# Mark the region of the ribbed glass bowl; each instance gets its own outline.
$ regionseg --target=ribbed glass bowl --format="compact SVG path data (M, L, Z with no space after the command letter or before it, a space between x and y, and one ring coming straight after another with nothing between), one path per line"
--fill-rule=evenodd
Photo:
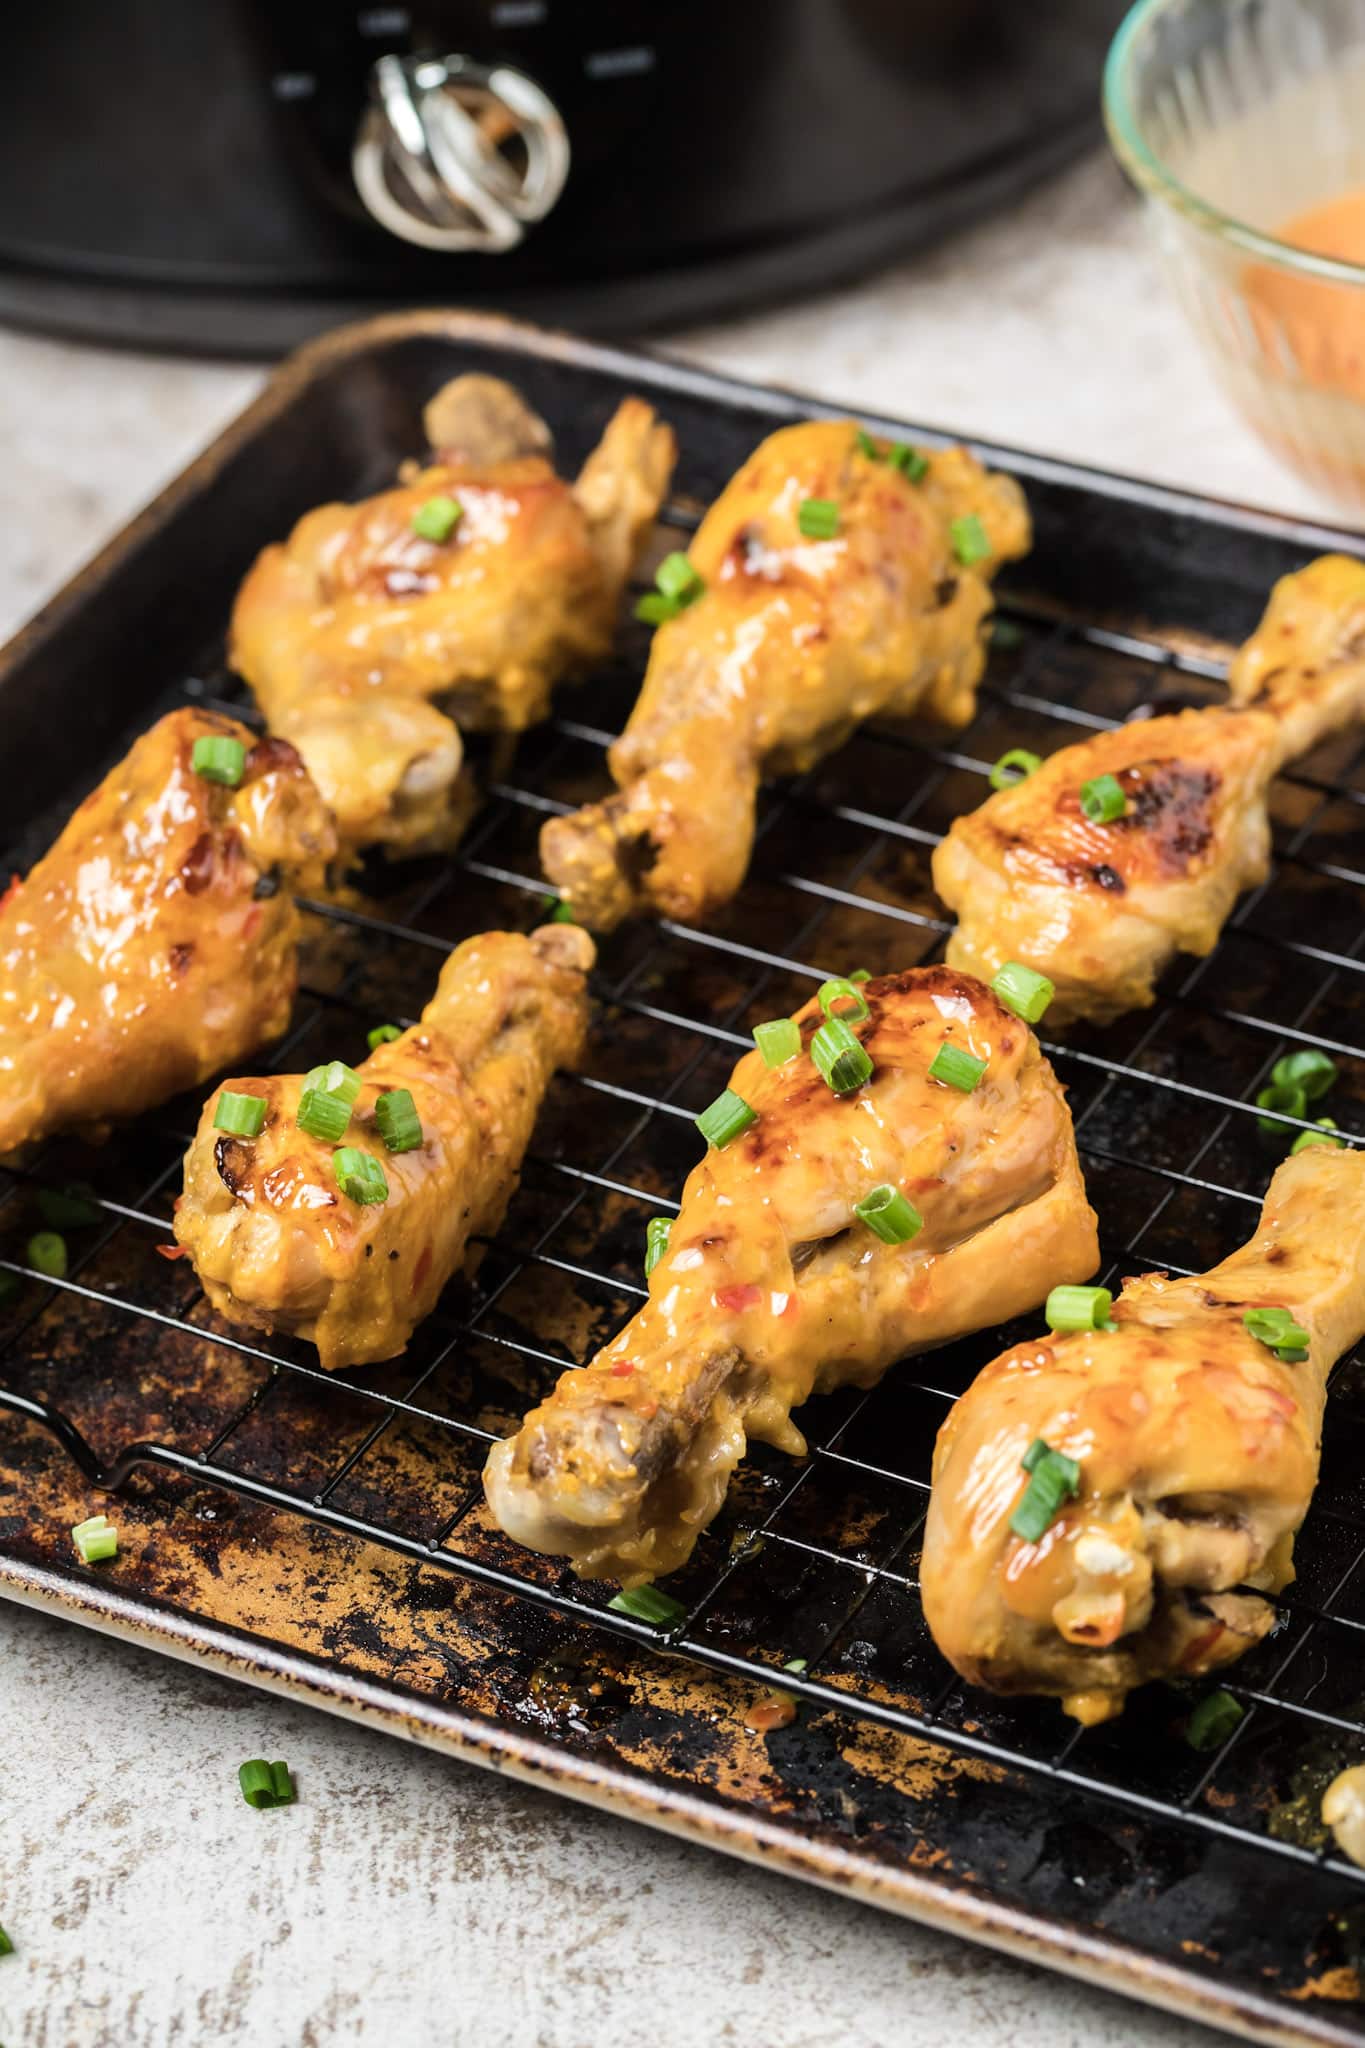
M1365 508L1365 266L1293 247L1276 236L1285 223L1354 189L1365 220L1365 0L1137 0L1111 47L1105 75L1105 119L1118 160L1141 192L1177 290L1232 399L1275 453L1343 503Z

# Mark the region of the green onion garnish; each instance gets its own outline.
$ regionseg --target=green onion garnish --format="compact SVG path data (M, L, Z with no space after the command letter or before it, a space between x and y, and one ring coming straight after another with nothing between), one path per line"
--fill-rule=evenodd
M1115 775L1106 774L1083 783L1080 792L1080 807L1087 820L1096 823L1110 823L1126 815L1127 799Z
M463 508L453 497L443 494L430 497L414 511L411 521L411 530L421 538L439 544L448 539L463 516Z
M360 1092L361 1082L360 1076L344 1062L335 1060L324 1065L316 1066L306 1074L303 1085L305 1090L313 1090L337 1097L349 1108Z
M974 1091L987 1070L988 1062L944 1040L928 1069L929 1078L967 1093Z
M1291 1148L1291 1157L1314 1147L1325 1146L1343 1149L1346 1140L1334 1134L1339 1128L1331 1117L1324 1117L1317 1120L1317 1130L1300 1132Z
M797 1657L785 1662L782 1667L784 1671L798 1675L806 1672L808 1668L808 1659Z
M1053 1449L1040 1437L1032 1442L1021 1461L1021 1466L1029 1475L1029 1484L1009 1519L1009 1528L1025 1542L1036 1543L1051 1525L1065 1500L1079 1495L1081 1468L1077 1461Z
M575 924L577 920L573 907L568 901L560 899L549 914L549 922L560 924Z
M704 593L704 581L684 553L675 551L664 558L655 574L656 589L643 595L635 607L635 616L647 624L658 625L675 618Z
M1039 1022L1049 1006L1055 993L1055 985L1049 978L1020 963L1011 961L1004 964L992 980L990 986L999 999L1016 1014L1030 1024Z
M851 973L848 979L855 984L865 984L873 978L871 970L859 969Z
M60 1189L41 1188L37 1195L37 1205L45 1223L55 1230L86 1227L101 1221L102 1212L96 1203L74 1188Z
M1250 1335L1271 1350L1284 1363L1296 1363L1308 1358L1309 1332L1295 1321L1292 1312L1282 1307L1250 1309L1243 1315L1243 1322Z
M855 444L859 453L868 459L874 461L878 461L882 459L880 452L869 434L864 429L858 429L855 438Z
M238 787L244 771L247 751L242 741L230 735L204 735L194 741L191 757L192 770L203 778L228 787Z
M1306 1116L1307 1101L1303 1088L1297 1083L1286 1085L1272 1082L1258 1092L1255 1103L1259 1109L1279 1111L1288 1116L1301 1119ZM1258 1128L1270 1136L1286 1136L1283 1125L1273 1117L1257 1117Z
M1291 1053L1278 1060L1272 1070L1272 1082L1280 1087L1301 1089L1306 1102L1314 1102L1330 1091L1337 1077L1336 1063L1321 1050L1309 1048Z
M834 537L838 532L840 520L840 510L836 500L809 498L802 500L798 509L798 528L804 538L826 540Z
M0 1927L0 1956L14 1953L13 1944L3 1927Z
M757 1120L757 1112L732 1089L726 1088L694 1121L708 1144L723 1149Z
M334 1175L343 1193L362 1206L387 1201L389 1191L387 1180L381 1165L370 1155L354 1147L341 1147L335 1152L333 1160Z
M652 591L644 594L637 602L634 608L634 615L639 621L656 626L678 617L681 607L658 591Z
M1110 1315L1113 1297L1108 1289L1090 1286L1060 1285L1050 1291L1044 1307L1044 1316L1049 1328L1055 1333L1112 1329Z
M36 1233L28 1239L26 1250L27 1263L36 1271L53 1278L65 1277L68 1269L68 1255L65 1240L58 1232L44 1231Z
M863 1021L870 1016L869 1006L859 987L849 978L835 978L822 983L817 992L817 999L826 1018L837 1015L850 1024Z
M908 444L899 441L892 444L886 458L889 466L900 471L912 483L918 483L928 472L929 462L921 453Z
M771 1069L780 1067L801 1051L801 1036L799 1027L792 1018L782 1018L763 1023L753 1028L754 1042L766 1066Z
M296 1795L291 1773L286 1762L270 1763L263 1759L252 1759L239 1766L238 1778L244 1800L255 1809L262 1810L293 1803Z
M400 1027L390 1023L374 1026L367 1035L367 1044L371 1052L377 1050L380 1045L393 1042L403 1036Z
M380 1094L375 1103L375 1121L387 1150L392 1154L401 1154L418 1148L424 1143L422 1128L411 1092L404 1087Z
M949 530L954 555L961 565L970 566L990 556L992 552L991 542L978 515L968 514L951 520Z
M114 1557L118 1550L118 1533L103 1514L99 1514L74 1527L71 1531L73 1542L82 1562L88 1565Z
M854 1214L882 1241L892 1246L910 1241L923 1228L923 1218L900 1190L890 1184L882 1184L873 1188L854 1208Z
M649 1219L646 1226L646 1247L644 1263L644 1271L647 1279L667 1251L671 1230L671 1218L655 1216Z
M843 1017L835 1016L828 1019L812 1036L809 1049L812 1059L829 1087L838 1095L851 1093L863 1085L874 1074L873 1060Z
M989 772L989 781L993 791L1001 791L1027 779L1039 770L1042 764L1041 757L1027 749L1017 748L1008 751L997 760Z
M267 1111L267 1101L257 1096L224 1090L218 1098L213 1127L235 1136L254 1137L263 1129Z
M686 1609L682 1603L659 1590L656 1586L647 1584L637 1588L624 1590L616 1595L608 1604L611 1610L628 1615L639 1620L659 1625L673 1625L684 1617Z
M313 1088L304 1090L300 1097L296 1119L297 1127L308 1135L326 1143L334 1144L344 1135L351 1118L351 1106L341 1097Z
M1184 1740L1196 1751L1207 1751L1222 1745L1241 1723L1245 1710L1229 1693L1220 1689L1205 1696L1190 1714L1184 1730Z

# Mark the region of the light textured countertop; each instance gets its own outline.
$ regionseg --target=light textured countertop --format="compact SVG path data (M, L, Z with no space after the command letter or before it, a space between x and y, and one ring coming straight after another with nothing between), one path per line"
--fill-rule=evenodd
M168 2045L498 2044L498 2048L691 2048L962 2043L964 2048L1195 2048L1213 2037L1177 2018L1161 2017L954 1941L7 1605L0 1605L0 1723L8 1735L0 1914L18 1953L0 1961L0 2037L9 2048L163 2048ZM1331 507L1264 456L1216 391L1153 269L1135 212L1106 162L1097 158L977 233L835 297L669 339L670 349L723 370L1288 511L1333 516ZM8 632L233 415L259 386L257 367L141 358L0 333L0 633ZM258 1815L237 1797L236 1764L257 1753L293 1761L302 1797L293 1810Z

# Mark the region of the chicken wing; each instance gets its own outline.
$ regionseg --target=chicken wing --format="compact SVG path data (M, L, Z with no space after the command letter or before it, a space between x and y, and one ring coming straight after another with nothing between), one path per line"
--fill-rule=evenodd
M1059 751L1032 774L955 821L933 858L934 886L959 919L945 957L962 970L991 978L1005 961L1017 960L1047 975L1056 985L1050 1024L1086 1017L1102 1022L1153 1003L1156 978L1176 952L1209 953L1239 893L1265 878L1269 864L1268 783L1284 764L1365 711L1365 563L1331 555L1280 581L1256 632L1234 659L1228 677L1233 704L1134 722ZM1121 814L1093 821L1082 808L1082 789L1102 778L1114 778L1123 797Z
M488 1503L503 1530L533 1549L569 1556L579 1574L638 1581L680 1566L718 1509L749 1436L802 1456L806 1447L790 1411L815 1391L874 1384L893 1361L1031 1307L1057 1282L1087 1277L1098 1261L1095 1221L1085 1196L1063 1093L1028 1028L980 984L938 965L872 981L863 992L871 1015L853 1027L874 1062L874 1076L852 1094L835 1095L808 1053L822 1014L814 1000L797 1015L804 1050L772 1070L756 1050L739 1060L731 1085L758 1119L722 1149L711 1148L689 1177L665 1253L649 1276L649 1302L587 1368L568 1372L513 1438L493 1447L484 1473ZM922 1228L905 1242L886 1244L853 1211L874 1187L891 1185L924 1212ZM987 1062L980 1084L969 1094L930 1076L929 1067L945 1043Z
M922 712L954 726L968 722L984 660L983 622L991 606L990 578L1001 563L1026 551L1030 529L1022 495L1011 479L988 473L962 448L917 455L893 462L850 423L819 422L779 431L760 446L705 517L688 553L703 592L656 632L640 698L608 761L620 794L545 824L541 840L542 865L585 924L604 930L645 911L694 922L733 896L748 866L760 778L809 768L867 717ZM811 538L810 500L836 515L828 538Z
M265 1104L264 1123L255 1138L234 1137L215 1127L219 1095L208 1102L189 1152L174 1227L214 1308L229 1321L260 1330L283 1330L315 1343L322 1367L332 1369L385 1359L401 1352L465 1257L470 1239L495 1232L514 1190L541 1098L555 1069L576 1061L587 1025L586 975L594 956L586 933L558 923L530 935L492 933L465 941L450 957L420 1022L364 1061L344 1140L320 1140L297 1126L304 1076L266 1075L228 1082L230 1092L255 1096ZM381 1134L375 1104L400 1090L409 1092L421 1127L412 1149L390 1151ZM358 1202L338 1182L337 1142L377 1163L386 1193Z
M299 922L291 888L317 889L337 846L330 821L293 748L203 710L185 709L162 718L78 808L47 855L0 899L0 1154L73 1126L98 1135L108 1123L156 1105L280 1035L288 1022L295 985ZM239 745L245 762L236 787L205 778L192 765L196 742L216 739Z
M231 626L230 658L251 686L271 730L294 741L333 811L347 847L382 844L395 854L453 842L473 803L458 728L518 731L545 716L554 681L599 659L610 647L619 596L669 483L675 454L674 436L639 398L625 399L573 486L558 478L548 457L549 431L510 388L494 379L469 375L438 392L424 415L434 452L426 466L409 465L399 486L357 504L328 504L304 516L286 542L263 551L239 591Z
M1111 1313L1116 1328L1021 1343L989 1365L951 1411L937 1442L921 1575L924 1610L940 1650L967 1679L1000 1692L1058 1695L1068 1713L1089 1724L1120 1712L1129 1689L1155 1677L1203 1675L1235 1659L1267 1632L1275 1617L1270 1598L1293 1578L1292 1546L1316 1481L1326 1375L1333 1361L1365 1332L1365 1156L1323 1145L1286 1159L1271 1182L1252 1241L1204 1276L1172 1281L1157 1273L1128 1282ZM1036 1541L1012 1533L1010 1522L1030 1481L1021 1461L1038 1440L1080 1465L1075 1494ZM1276 1350L1247 1328L1247 1312L1282 1308L1307 1339Z

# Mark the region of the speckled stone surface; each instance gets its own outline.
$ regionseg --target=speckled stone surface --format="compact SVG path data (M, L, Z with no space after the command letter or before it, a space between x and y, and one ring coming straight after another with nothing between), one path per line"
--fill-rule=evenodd
M0 1913L17 1953L0 1961L0 2040L9 2048L165 2048L165 2044L499 2048L724 2048L875 2048L954 2041L975 2048L1193 2048L1214 2038L1201 2030L811 1890L7 1605L0 1605L0 1719L7 1736ZM1331 516L1331 508L1265 457L1222 402L1154 273L1134 209L1098 158L981 231L835 298L670 339L669 348L722 369L1286 510ZM0 333L0 633L12 629L242 406L261 380L254 366L163 361ZM235 1766L252 1754L291 1759L301 1795L294 1809L257 1814L236 1793Z

